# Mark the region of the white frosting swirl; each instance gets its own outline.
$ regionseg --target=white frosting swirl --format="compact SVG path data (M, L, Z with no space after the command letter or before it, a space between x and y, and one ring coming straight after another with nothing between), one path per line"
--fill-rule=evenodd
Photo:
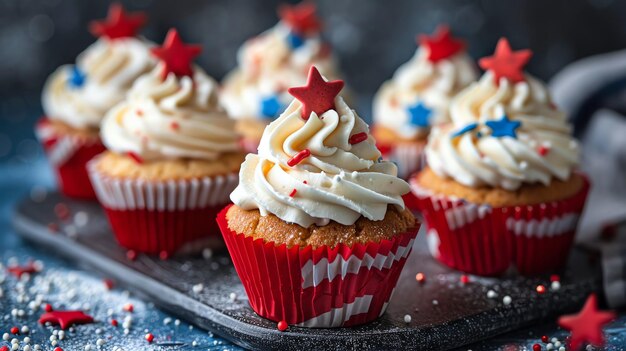
M563 112L556 109L551 102L548 90L543 83L526 74L524 81L513 84L507 78L502 78L499 85L495 84L493 74L488 71L479 82L475 83L459 94L451 104L452 124L433 128L426 150L429 166L439 176L452 178L463 185L474 187L483 185L513 190L517 189L523 184L540 183L549 185L553 177L563 180L569 179L571 172L578 162L579 152L578 144L572 136L571 129ZM516 132L516 137L491 137L491 129L484 124L488 121L499 121L504 115L508 116L508 120L522 122ZM477 123L477 128L457 136L453 134L473 123Z
M380 154L366 124L345 103L340 96L335 101L336 109L327 111L318 117L314 112L306 122L301 117L301 103L295 100L280 117L267 127L261 140L258 155L249 154L242 165L240 172L240 184L231 195L231 201L245 210L259 209L262 215L273 214L285 221L307 227L314 224L321 226L333 221L346 225L354 224L359 217L363 216L371 220L383 220L389 203L403 208L404 204L401 196L409 191L408 184L396 176L397 168L392 162L380 161ZM305 148L311 155L292 167L287 162ZM367 140L351 145L348 138L359 133L366 133ZM295 189L296 193L290 196Z
M399 67L390 81L384 83L375 97L373 106L375 123L379 124L391 129L404 138L411 139L425 136L430 128L415 125L410 122L410 114L408 109L420 102L432 111L429 119L430 125L442 124L449 121L448 107L453 96L478 78L478 73L473 61L464 51L434 63L428 60L428 50L420 46L411 60Z
M161 64L151 72L137 79L128 95L127 100L119 104L108 112L102 124L101 136L105 145L108 149L118 153L133 153L145 160L155 160L183 158L214 160L224 153L238 151L238 137L234 130L234 123L218 105L217 96L217 83L199 68L194 67L193 79L187 76L179 77L171 73L163 80Z
M151 44L144 40L132 37L112 40L100 39L91 45L82 53L78 56L76 66L65 65L56 70L48 79L44 87L42 99L45 112L49 118L59 120L76 128L97 128L105 114L111 107L123 100L127 92L138 77L152 69L156 63L150 52ZM85 75L84 83L80 86L73 86L68 82L75 67Z
M231 117L238 119L251 118L270 119L274 116L263 116L261 100L276 97L281 106L286 107L292 99L286 90L289 87L305 84L309 68L314 64L322 74L330 79L338 79L337 65L334 59L328 52L328 48L318 35L302 37L303 42L301 46L294 48L289 44L290 29L280 21L276 26L243 44L238 53L238 60L239 66L228 74L223 81L223 87L221 95L221 102Z

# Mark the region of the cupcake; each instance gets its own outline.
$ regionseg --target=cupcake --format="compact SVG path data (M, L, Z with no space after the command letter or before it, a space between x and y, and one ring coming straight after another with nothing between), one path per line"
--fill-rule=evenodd
M167 256L196 242L219 239L215 218L218 212L228 202L228 196L237 184L239 167L245 155L239 151L239 143L233 122L219 106L217 96L218 84L200 68L191 65L192 59L200 53L200 46L183 44L177 32L171 29L163 46L152 50L161 61L152 71L137 79L124 101L111 109L103 120L101 136L107 151L93 159L87 167L98 198L105 209L113 231L121 246L140 252Z
M374 98L373 109L373 118L374 122L373 133L384 157L397 163L399 176L405 179L423 167L424 163L423 151L431 126L448 122L449 118L448 108L451 98L477 79L478 74L473 60L466 54L464 42L451 36L449 28L441 25L433 36L421 35L418 40L419 46L413 58L398 68L391 80L384 83Z
M343 81L325 81L316 69L312 66L306 86L288 89L295 99L281 115L266 128L261 139L258 154L249 154L241 166L239 185L230 196L234 204L225 208L218 216L218 222L238 275L242 281L253 310L261 316L279 322L308 327L335 327L361 324L376 319L384 312L401 271L410 252L419 225L409 210L404 208L402 196L410 190L408 184L396 176L397 168L392 162L383 161L365 122L338 95L343 86Z
M482 59L479 64L487 71L481 79L458 94L450 105L452 123L433 127L426 149L428 167L411 179L411 186L428 227L428 241L432 254L444 264L465 272L483 275L498 275L513 267L523 275L533 275L556 270L563 266L573 241L578 220L583 208L589 187L588 179L578 171L579 146L572 136L572 131L564 113L554 106L545 84L522 71L531 56L530 50L512 51L506 39L500 39L494 56Z
M331 54L329 45L320 38L321 22L316 16L315 4L306 2L295 6L285 5L279 8L280 22L269 30L245 42L238 52L238 66L224 78L220 101L231 117L237 120L236 128L243 137L242 142L246 151L255 153L266 125L280 115L292 99L287 92L288 87L304 84L310 66L315 65L328 78L338 78L337 65Z
M94 198L95 195L86 170L86 163L105 149L99 137L99 126L102 119L109 109L123 100L136 78L154 68L155 61L150 54L150 43L135 36L137 31L145 22L145 15L141 13L126 14L120 4L114 4L110 7L108 20L93 22L90 29L99 39L79 55L75 65L65 65L56 70L48 79L43 89L42 100L45 116L36 124L36 135L42 144L51 164L55 169L61 190L65 195L78 198Z

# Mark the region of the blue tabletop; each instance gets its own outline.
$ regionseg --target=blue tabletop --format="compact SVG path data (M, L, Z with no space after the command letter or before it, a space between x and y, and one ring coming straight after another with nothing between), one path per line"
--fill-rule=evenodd
M153 304L135 296L121 287L107 288L106 277L89 270L80 268L56 256L54 252L37 248L21 240L11 227L11 216L15 202L26 196L38 196L55 187L54 179L31 129L40 113L36 96L21 96L0 101L0 246L0 337L0 351L3 345L11 346L15 338L20 351L36 350L35 345L40 345L42 350L54 350L56 346L66 350L225 350L234 350L239 348L207 331L201 330L157 309ZM558 351L568 333L557 328L554 321L546 321L546 324L504 335L463 349L482 350L531 350L534 344L540 344L543 351L550 348ZM58 328L40 325L37 321L47 304L62 309L80 309L93 316L97 323L77 326L61 334ZM606 330L608 344L606 350L626 350L626 315L621 315L619 319L610 325ZM26 263L30 260L36 260L44 269L28 279L19 279L6 273L6 266L13 263ZM9 333L14 326L21 330L17 336ZM540 342L542 334L548 336L550 344ZM148 333L155 337L151 344L145 338ZM130 313L124 309L129 303L134 310ZM117 327L112 325L113 318L118 322Z

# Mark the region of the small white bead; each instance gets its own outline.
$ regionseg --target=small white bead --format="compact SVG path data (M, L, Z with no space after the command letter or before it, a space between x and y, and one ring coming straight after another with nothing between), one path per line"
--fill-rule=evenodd
M589 345L586 346L586 350L589 351L593 350L593 346L589 344Z
M59 340L63 340L65 337L65 332L62 330L61 329L58 333L58 336Z
M23 342L27 344L31 342L31 339L29 337L25 337L23 340Z
M209 259L213 257L213 253L212 249L208 248L206 248L202 251L202 255L204 259Z
M19 341L17 338L13 338L11 341L11 344L15 344L20 342Z
M56 330L56 329L52 331L52 334L55 336L57 336L59 332L59 330Z
M559 340L555 337L553 337L552 339L551 337L551 342L554 343L558 341Z
M96 344L96 345L100 347L101 346L102 346L107 342L103 339L97 339Z
M39 344L35 344L34 346L34 350L41 350L41 346Z
M411 316L407 314L407 315L404 316L404 321L407 325L408 324L411 322Z
M559 281L553 281L551 284L551 289L554 290L559 290L561 286L561 285Z
M560 351L564 351L567 349L563 346L562 346L557 350Z
M489 299L493 299L497 297L498 295L494 290L490 290L487 292L487 296Z
M229 294L229 299L232 301L236 300L237 296L237 294L233 292Z
M555 346L551 343L548 343L546 346L546 350L552 350L554 347Z
M439 304L438 300L434 299L436 300L432 300L432 304L434 305L438 305Z
M96 334L101 334L102 333L102 329L101 328L97 328L95 331Z
M7 341L11 338L10 337L9 333L4 333L2 337L3 340Z
M52 346L57 346L58 342L57 340L52 340L51 343Z
M50 336L49 339L51 341L57 340L57 336L53 334L53 335Z
M192 347L196 347L198 344L199 343L195 340L193 341L192 342Z
M167 325L171 323L172 322L172 318L168 317L165 317L163 321L164 325Z
M180 325L181 321L178 319L177 318L174 322L174 323L176 326Z
M17 344L12 344L12 345L11 349L14 350L18 350L20 346L18 345L20 344L15 343Z
M26 345L23 347L23 351L31 351L31 347L30 345Z
M561 342L560 341L556 341L554 344L555 347L557 348L561 346Z
M23 326L21 329L21 333L25 334L29 332L29 330L28 326Z
M126 328L124 330L124 334L127 335L128 335L130 331L128 330L130 329Z
M510 305L512 301L512 298L511 297L507 295L508 296L504 296L503 300L503 304L506 305Z
M201 284L197 284L192 287L193 292L197 294L201 292L204 288L203 284L199 283Z
M86 344L88 345L85 345L84 350L86 351L90 351L92 350L92 346L90 344Z

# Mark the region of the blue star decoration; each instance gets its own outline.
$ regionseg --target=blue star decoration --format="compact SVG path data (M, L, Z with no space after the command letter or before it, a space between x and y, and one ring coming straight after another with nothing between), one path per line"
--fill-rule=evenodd
M76 66L74 66L70 69L70 73L67 82L71 88L79 88L83 86L85 82L86 78L86 74Z
M491 121L487 121L486 124L492 131L491 137L503 137L508 136L516 139L516 129L521 126L521 121L515 121L509 120L507 116L504 114L500 120Z
M277 95L272 95L261 100L261 113L263 117L268 118L273 118L277 117L282 110L282 105L278 99Z
M410 124L415 126L422 127L429 127L430 125L429 121L432 114L432 110L428 108L420 101L416 104L407 108L407 110L410 116L409 120Z
M295 50L302 46L304 43L304 38L291 31L288 35L286 39L287 39L287 42L291 48Z
M477 128L479 124L475 123L470 123L461 129L453 133L451 136L453 138L460 136L473 130Z

